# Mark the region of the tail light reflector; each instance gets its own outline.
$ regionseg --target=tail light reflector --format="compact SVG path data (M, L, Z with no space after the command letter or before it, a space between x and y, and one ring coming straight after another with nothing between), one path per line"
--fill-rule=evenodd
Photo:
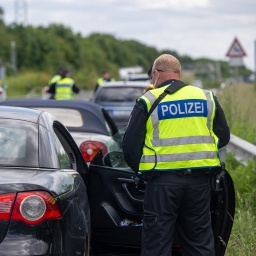
M37 224L47 219L56 219L61 218L61 213L55 199L48 192L42 191L32 191L30 192L26 192L18 193L14 208L13 214L11 218L14 220L20 220L28 224Z
M6 194L0 195L0 220L9 221L11 215L14 202L15 201L16 193L8 193L10 194Z
M84 141L80 146L80 150L86 162L91 162L94 157L98 152L100 150L102 150L103 157L108 151L106 145L104 143L96 141Z

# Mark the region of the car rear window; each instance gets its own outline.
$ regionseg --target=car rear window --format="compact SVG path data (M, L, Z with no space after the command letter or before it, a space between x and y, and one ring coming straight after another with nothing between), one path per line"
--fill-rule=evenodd
M64 126L71 127L82 127L83 125L83 119L81 114L78 110L65 108L52 108L44 107L42 108L39 107L35 108L43 111L46 111L54 115Z
M144 87L103 87L99 92L95 100L95 102L135 102L136 100L137 99L143 95Z
M0 122L0 165L7 166L17 166L38 167L38 126L34 123L16 120L6 119L2 119Z

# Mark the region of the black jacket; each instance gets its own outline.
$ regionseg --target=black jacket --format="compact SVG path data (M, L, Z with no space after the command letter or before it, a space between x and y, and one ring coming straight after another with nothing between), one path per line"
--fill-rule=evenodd
M136 103L134 108L131 114L127 129L123 141L123 146L124 156L125 160L130 167L137 173L141 157L146 133L147 111L145 104L140 101ZM216 135L219 139L219 143L218 148L220 148L227 145L230 139L230 131L223 111L215 96L214 96L216 107L215 117L213 123L213 130ZM165 86L169 84L173 81L171 87L181 83L181 81L175 80L168 80L161 84L158 88ZM182 82L183 85L179 87L181 88L187 85Z

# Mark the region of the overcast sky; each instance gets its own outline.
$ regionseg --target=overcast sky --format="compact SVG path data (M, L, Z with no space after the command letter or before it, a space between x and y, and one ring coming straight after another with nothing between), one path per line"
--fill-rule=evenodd
M27 24L35 26L41 25L46 26L52 23L62 24L70 28L75 32L80 32L84 37L94 32L111 34L119 39L132 39L140 42L146 45L155 47L159 50L167 49L176 51L180 55L188 55L194 58L206 57L217 60L230 60L225 56L236 36L247 56L243 58L244 64L250 69L255 70L256 11L256 0L250 0L149 0L45 0L41 1L35 0L0 0L0 5L4 10L4 20L6 24L9 24L23 18L22 6L25 1L27 8ZM18 15L15 15L15 3L20 5Z

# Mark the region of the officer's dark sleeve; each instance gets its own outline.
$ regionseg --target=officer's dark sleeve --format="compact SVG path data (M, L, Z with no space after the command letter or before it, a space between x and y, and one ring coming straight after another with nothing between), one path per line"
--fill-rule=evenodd
M80 91L80 90L75 83L72 88L73 88L73 92L77 93L77 95Z
M94 92L98 89L99 85L98 82L95 87Z
M230 130L228 125L226 119L225 115L216 97L214 96L216 107L215 117L213 123L213 130L216 135L219 139L218 149L219 148L221 148L228 144L228 143L230 139Z
M146 132L146 128L147 114L145 105L141 102L137 102L131 114L127 129L123 140L123 146L124 158L127 163L131 168L131 169L137 173L139 168L139 165L142 154L142 150L144 143Z
M56 83L52 83L54 84L51 84L48 90L48 93L55 94L55 91Z

